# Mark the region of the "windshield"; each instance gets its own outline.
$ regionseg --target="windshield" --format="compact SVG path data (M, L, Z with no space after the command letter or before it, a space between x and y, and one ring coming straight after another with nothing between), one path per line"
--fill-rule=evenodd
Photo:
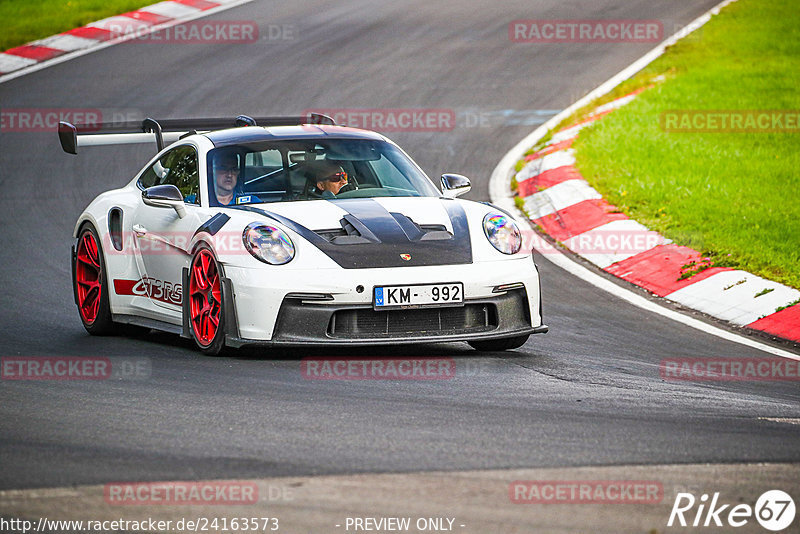
M220 147L208 152L208 179L210 203L214 206L344 198L439 196L439 192L413 161L394 145L384 141L349 139L276 141Z

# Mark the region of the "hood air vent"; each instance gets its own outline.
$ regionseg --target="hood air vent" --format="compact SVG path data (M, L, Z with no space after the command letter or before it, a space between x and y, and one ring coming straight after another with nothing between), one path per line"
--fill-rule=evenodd
M332 244L343 245L349 245L367 243L380 243L380 241L368 227L360 220L352 215L347 214L340 221L341 228L313 230L317 234ZM390 214L398 224L409 241L419 241L448 240L454 237L448 230L445 225L437 224L431 224L419 225L410 218L400 213L391 212Z

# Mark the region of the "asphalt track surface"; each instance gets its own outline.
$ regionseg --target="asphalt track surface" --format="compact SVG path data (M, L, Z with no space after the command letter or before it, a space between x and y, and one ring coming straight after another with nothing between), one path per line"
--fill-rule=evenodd
M153 374L146 380L86 382L0 381L0 490L125 481L249 478L284 475L706 462L727 463L800 460L800 425L761 420L800 416L800 392L796 382L696 383L665 382L658 376L661 359L686 357L766 357L764 353L702 333L628 305L540 259L545 319L552 329L514 352L479 355L465 344L328 350L238 351L225 358L204 357L177 336L153 333L140 337L91 338L83 330L71 296L69 254L74 220L95 194L126 183L152 153L152 147L86 149L75 158L60 151L55 133L3 133L0 139L0 279L3 295L0 318L1 355L85 355L147 358ZM488 200L487 179L500 157L536 125L536 118L563 108L651 49L653 44L512 44L506 34L513 19L657 19L668 33L712 7L717 1L583 0L437 2L402 0L396 1L296 2L257 1L213 16L221 20L255 20L264 33L270 24L290 24L297 30L294 39L247 44L180 45L141 43L117 45L0 85L2 108L96 108L126 110L157 117L296 114L308 108L443 108L455 110L461 124L446 133L389 133L435 179L441 172L460 172L473 178L472 199ZM300 376L300 359L309 356L443 356L457 358L456 378L436 381L309 381ZM483 127L468 127L469 118L484 117Z

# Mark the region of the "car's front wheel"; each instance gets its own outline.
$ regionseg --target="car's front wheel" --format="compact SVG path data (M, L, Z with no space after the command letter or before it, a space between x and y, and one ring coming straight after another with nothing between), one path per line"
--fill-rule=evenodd
M86 224L81 229L76 246L74 264L74 278L76 298L79 314L84 327L91 335L103 335L111 333L113 329L112 315L110 309L108 289L108 280L100 240L96 231L91 224Z
M509 350L521 347L525 344L529 337L529 335L522 335L520 336L491 340L482 340L470 341L467 343L475 349L482 352L501 351Z
M198 348L204 353L210 355L218 355L223 348L225 340L224 325L224 313L223 298L221 288L221 276L220 267L211 250L206 245L201 245L195 253L193 257L189 274L189 324L192 336Z

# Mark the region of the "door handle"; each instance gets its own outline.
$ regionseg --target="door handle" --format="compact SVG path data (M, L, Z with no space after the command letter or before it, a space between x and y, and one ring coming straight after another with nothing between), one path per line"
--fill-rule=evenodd
M146 228L138 224L134 224L132 227L133 232L138 236L136 237L141 237L145 235L147 232Z

